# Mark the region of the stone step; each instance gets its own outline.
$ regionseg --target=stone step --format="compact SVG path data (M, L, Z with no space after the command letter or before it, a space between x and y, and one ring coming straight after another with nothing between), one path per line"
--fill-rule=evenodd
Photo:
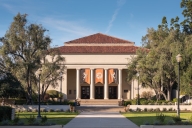
M77 110L81 112L121 112L119 111L124 112L124 107L120 106L77 106L76 109Z
M119 104L119 100L80 100L80 104L83 105L118 105Z

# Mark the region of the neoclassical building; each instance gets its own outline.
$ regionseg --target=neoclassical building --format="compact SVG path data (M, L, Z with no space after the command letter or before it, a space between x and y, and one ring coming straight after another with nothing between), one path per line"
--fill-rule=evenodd
M65 62L66 70L63 76L62 86L55 89L61 91L64 95L64 99L119 99L117 100L124 99L131 99L135 98L138 92L138 83L135 79L128 83L126 79L127 75L127 65L130 60L131 56L135 56L138 47L134 45L134 42L103 34L99 33L84 37L70 41L64 43L64 46L58 47L59 51L60 51L62 56L65 57ZM140 93L146 89L139 88Z

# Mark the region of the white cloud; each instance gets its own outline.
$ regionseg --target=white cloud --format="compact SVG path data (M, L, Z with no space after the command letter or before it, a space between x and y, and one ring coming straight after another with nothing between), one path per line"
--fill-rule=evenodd
M14 9L14 7L8 4L2 4L3 7L6 8L6 11L7 9L10 13L15 14L18 12L16 11L18 10Z
M45 19L41 20L42 23L47 26L51 26L51 28L61 31L69 33L78 35L83 36L88 35L93 33L95 32L90 29L85 27L84 27L80 24L78 24L78 22L63 20L51 18L43 18Z
M108 25L107 29L105 33L108 33L113 25L113 23L115 20L118 14L121 7L125 4L126 0L117 0L117 7L115 11L112 16L112 17Z

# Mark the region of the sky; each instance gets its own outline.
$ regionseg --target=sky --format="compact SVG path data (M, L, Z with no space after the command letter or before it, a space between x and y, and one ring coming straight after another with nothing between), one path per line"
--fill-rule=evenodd
M101 33L134 42L136 46L141 46L141 41L143 35L144 37L147 33L147 29L152 27L156 29L159 24L161 23L163 16L167 17L169 23L170 19L179 16L181 22L183 19L182 12L183 8L180 8L180 4L181 0L0 0L0 37L4 36L10 25L13 21L14 16L15 16L19 13L24 14L28 14L28 23L40 24L49 31L46 33L52 40L51 47L63 46L65 42L69 41L97 33Z

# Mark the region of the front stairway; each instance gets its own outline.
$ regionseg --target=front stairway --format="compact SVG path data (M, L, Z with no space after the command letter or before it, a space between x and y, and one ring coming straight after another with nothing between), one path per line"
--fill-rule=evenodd
M114 99L105 100L103 99L81 99L80 101L80 105L83 106L96 106L94 105L99 106L119 106L119 104L120 100Z
M80 102L80 106L77 106L76 109L77 110L81 112L102 112L100 111L109 112L121 112L119 111L123 112L124 111L124 107L123 106L119 106L119 104L120 100L114 99L105 100L103 99L92 99L94 100L88 99L81 99Z

